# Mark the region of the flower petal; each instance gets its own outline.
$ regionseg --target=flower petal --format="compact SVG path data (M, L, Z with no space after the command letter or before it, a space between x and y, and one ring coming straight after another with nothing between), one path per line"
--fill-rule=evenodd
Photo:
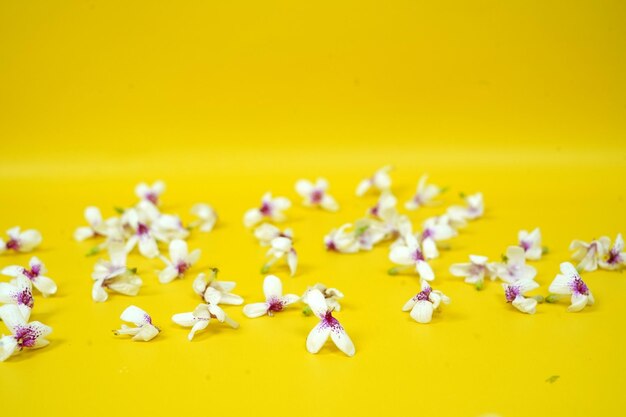
M138 326L141 326L147 324L151 324L151 319L148 313L143 310L137 306L131 305L124 310L120 316L121 320L132 323Z
M243 307L243 312L247 317L252 318L256 318L261 316L267 313L268 309L268 304L264 302L262 303L256 303L248 304Z
M17 328L22 327L26 325L26 321L15 304L7 304L0 307L0 318L9 329L13 332L14 334Z
M273 275L269 275L265 277L263 284L263 289L266 300L273 298L278 298L282 296L282 282L277 276Z
M571 295L571 304L568 308L569 313L570 312L577 312L583 310L584 308L588 303L588 297L589 296L581 294L575 293Z
M433 307L432 303L424 300L419 300L415 305L411 311L410 316L416 321L420 323L428 323L432 320Z
M355 347L352 341L341 325L332 328L330 335L331 338L337 347L348 356L353 356L355 353Z
M533 298L527 298L523 296L519 295L512 301L512 305L520 311L524 313L530 314L534 314L536 311L537 300Z
M306 347L309 352L313 354L318 353L327 340L331 332L330 327L326 325L322 322L320 322L311 330L307 337L306 343Z

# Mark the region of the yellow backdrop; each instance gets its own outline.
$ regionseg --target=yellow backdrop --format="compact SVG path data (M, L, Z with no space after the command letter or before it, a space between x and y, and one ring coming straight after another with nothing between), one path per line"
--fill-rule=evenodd
M504 302L499 283L489 283L481 293L447 273L449 265L477 252L496 260L521 230L540 226L550 253L536 265L542 294L568 255L569 241L626 232L624 182L626 171L626 6L622 1L477 1L214 2L104 1L24 2L3 0L0 11L0 230L16 225L41 229L45 241L36 252L60 287L57 297L37 298L33 317L54 327L50 346L0 363L0 405L8 413L117 415L158 413L232 415L393 415L408 414L478 416L491 412L506 417L533 415L621 416L624 408L626 282L624 274L604 272L584 274L598 304L578 314L566 313L566 304L540 305L535 316L522 315ZM319 280L346 293L344 308L337 315L356 344L357 356L348 359L330 345L314 356L305 351L305 336L316 321L295 307L272 318L246 319L238 306L225 309L242 327L237 331L213 324L190 344L186 330L171 323L171 314L191 310L199 301L188 278L164 286L158 283L155 273L162 263L130 256L145 284L137 298L112 295L107 303L95 304L89 296L94 259L83 256L92 243L75 243L71 237L86 205L96 205L112 216L114 206L133 205L136 182L165 179L164 211L179 213L188 221L191 204L202 201L215 205L221 219L212 234L194 234L189 242L204 253L191 275L216 265L223 279L238 281L237 292L249 302L262 300L260 268L264 252L241 223L242 216L267 190L293 199L287 226L294 228L302 266L294 279L278 268L287 291L299 293ZM331 228L360 217L376 197L354 198L356 182L384 164L395 165L393 190L402 202L410 197L419 176L427 171L435 183L451 187L440 205L409 214L416 223L459 201L458 192L484 192L487 210L484 218L469 225L433 265L437 278L434 284L453 299L429 325L416 324L400 307L418 290L418 279L410 274L390 277L387 244L354 256L326 253L321 240ZM122 310L132 302L149 311L163 332L149 344L113 337ZM302 208L292 188L297 178L326 176L342 208L333 214ZM27 262L30 255L1 255L0 266Z

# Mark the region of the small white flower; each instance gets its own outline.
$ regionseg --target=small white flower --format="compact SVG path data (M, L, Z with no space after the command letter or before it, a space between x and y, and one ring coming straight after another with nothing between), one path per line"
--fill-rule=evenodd
M581 311L586 305L594 305L594 298L590 290L580 276L576 268L570 262L565 262L560 265L561 274L557 274L549 288L549 292L558 295L566 295L571 294L571 304L568 308L568 311L573 312Z
M623 252L624 246L624 242L621 234L622 233L618 234L612 247L608 251L607 255L603 259L599 260L599 266L603 269L611 270L615 270L623 268L626 266L626 253Z
M459 222L466 220L473 220L483 216L484 210L484 205L483 196L481 192L464 197L467 206L452 206L448 208L447 213L451 218Z
M328 309L335 311L341 311L341 306L339 300L344 299L344 294L336 288L330 288L321 283L316 283L313 287L308 287L301 299L306 304L308 304L307 298L309 293L314 290L321 292L325 299Z
M442 193L442 190L439 186L431 184L426 184L427 178L428 180L428 175L423 175L420 179L418 183L415 195L410 200L405 203L405 208L408 210L415 210L423 206L431 205L434 199Z
M389 229L382 223L373 219L360 219L355 224L355 229L353 233L354 236L357 240L360 250L370 250L374 248L372 247L389 236Z
M2 269L1 273L8 276L15 277L22 275L28 278L36 289L40 291L44 297L52 295L57 292L57 285L52 279L44 275L47 271L45 265L36 257L32 257L29 262L29 269L16 265L8 266Z
M30 280L22 274L18 274L13 284L4 282L0 283L0 303L16 305L19 309L22 316L27 320L30 318L31 311L34 305L34 300L32 292L32 288Z
M107 226L103 219L100 211L98 207L90 206L84 210L84 216L89 226L85 226L77 228L74 233L74 237L76 241L82 241L94 237L107 235Z
M453 276L460 277L465 277L464 282L475 285L477 289L482 289L485 277L489 277L493 280L496 276L496 268L491 264L487 263L488 259L486 256L470 255L470 263L458 263L450 266L450 272Z
M248 210L244 215L243 221L245 226L249 228L254 226L264 220L276 222L281 222L285 220L286 216L283 212L292 206L290 200L285 197L280 197L272 198L272 193L268 192L262 196L262 203L260 207Z
M323 178L318 178L315 184L308 180L303 179L296 182L295 189L300 196L304 198L303 205L309 207L313 206L316 207L320 207L326 210L334 212L338 210L339 206L335 199L327 192L328 188L329 188L327 180Z
M189 235L189 230L183 226L181 219L177 215L167 214L161 214L151 223L150 227L155 239L162 242L169 243L176 239L186 239Z
M244 305L243 312L248 318L255 318L266 314L271 316L275 313L279 312L289 305L294 303L300 299L300 297L294 294L290 294L282 295L282 283L280 279L272 274L265 277L263 285L263 289L266 300L265 302L255 303Z
M378 219L383 220L390 220L397 215L397 210L396 208L397 204L397 200L395 196L389 191L383 191L380 196L375 206L369 208L366 214L370 215Z
M358 185L356 189L356 195L360 197L364 195L370 188L375 188L381 192L389 190L391 186L391 179L389 173L393 168L390 166L384 166L375 172L374 175L361 181Z
M274 265L280 258L285 258L290 271L291 276L294 276L297 268L298 260L297 253L293 246L293 242L292 239L285 237L279 237L272 239L271 246L266 255L268 259L262 268L260 273L267 273L272 265Z
M579 240L575 240L571 242L569 250L574 252L572 256L573 260L578 261L577 269L583 271L591 272L596 270L599 263L609 251L610 243L610 238L603 236L596 240L593 240L589 243Z
M390 252L389 259L396 264L406 266L414 266L416 271L423 280L431 281L435 279L434 273L427 261L428 257L426 257L422 247L416 239L411 239L406 246L404 244L395 246ZM397 274L399 272L399 268L392 268L389 272L393 275Z
M526 292L532 291L540 286L534 280L522 279L510 284L504 283L502 284L504 291L506 301L511 304L521 312L529 314L534 314L536 311L537 300L533 298L529 298L525 297Z
M535 228L531 233L525 230L521 230L518 235L519 246L524 249L525 253L525 258L528 260L538 260L542 257L543 249L541 243L541 233L539 228Z
M3 336L0 339L0 361L4 361L11 356L19 353L24 349L37 349L48 345L49 341L44 338L52 332L52 328L37 321L28 323L26 319L22 315L18 307L12 304L8 304L0 307L0 318L11 332L11 336Z
M448 304L450 303L450 299L440 291L432 289L426 281L422 280L421 287L421 291L405 303L402 310L405 311L410 311L410 316L416 321L423 324L431 322L433 313L435 311L440 307L441 303Z
M447 240L458 235L457 231L450 225L448 216L442 215L443 216L432 217L426 220L423 224L422 232L418 235L416 235L420 240L427 257L431 259L437 258L439 254L436 242Z
M141 278L136 275L135 271L127 268L126 263L126 252L122 242L117 241L109 243L108 247L110 261L100 260L96 263L92 277L94 281L92 289L92 297L95 302L104 302L109 298L106 289L129 296L133 296L137 295L142 284Z
M518 246L508 246L506 254L506 263L496 264L497 277L510 284L514 283L519 280L533 280L537 273L536 269L532 266L525 264L525 254L524 249Z
M182 278L190 267L198 261L201 253L200 249L196 249L189 253L187 242L177 239L170 242L169 249L170 260L162 256L161 258L166 265L164 269L159 272L159 281L164 284L172 282L175 278Z
M165 192L165 186L164 182L160 181L155 181L151 186L143 182L137 185L135 189L135 193L141 200L149 202L156 206L159 202L160 196Z
M217 214L213 207L208 204L203 203L199 203L194 205L191 209L191 214L197 217L199 219L191 224L194 227L199 227L200 232L208 232L212 231L218 218Z
M293 239L293 233L291 229L286 229L282 231L276 226L269 223L264 223L254 229L254 236L258 239L261 246L267 246L271 245L272 240L278 237L284 237L288 238Z
M210 304L199 304L193 312L182 313L176 314L172 316L172 321L181 326L187 327L191 327L191 331L188 335L188 340L191 341L197 332L206 329L212 319L216 319L220 322L225 323L235 329L239 327L239 324L226 315L226 314L218 305Z
M114 331L114 335L132 335L132 340L139 341L150 341L159 334L160 330L158 327L154 326L150 315L143 310L136 306L132 305L124 310L120 317L122 321L132 323L137 327L131 327L125 324L122 324L121 329Z
M134 208L129 210L125 213L126 219L123 221L126 222L134 232L130 238L126 241L126 252L130 252L138 244L140 254L148 258L154 258L159 255L159 251L154 233L145 217L140 219L140 212Z
M354 253L359 252L360 244L354 233L345 231L353 226L349 223L343 225L337 229L334 229L324 237L324 243L327 251L332 251L342 253Z
M193 286L194 292L202 297L207 303L218 304L239 305L243 303L243 298L230 292L235 288L236 283L232 281L221 281L217 280L218 268L212 268L209 277L204 273L200 273L193 282Z
M7 230L8 240L6 241L0 238L0 253L8 250L12 250L16 252L30 252L40 244L42 240L42 236L37 230L31 229L21 232L20 227L17 226Z
M353 356L355 353L355 346L343 327L339 322L332 314L333 309L328 307L325 297L318 289L312 289L307 295L307 303L311 310L320 321L311 331L308 336L306 342L306 347L309 352L314 354L319 352L330 336L335 345L348 356Z

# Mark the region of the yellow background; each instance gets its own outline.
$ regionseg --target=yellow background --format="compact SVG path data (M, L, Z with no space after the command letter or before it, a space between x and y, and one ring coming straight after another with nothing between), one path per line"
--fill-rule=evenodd
M597 272L584 275L598 303L580 314L567 314L565 304L539 306L536 316L522 315L504 302L499 283L489 283L482 293L448 275L448 266L476 252L496 260L521 230L540 226L550 253L536 265L542 292L566 259L569 241L626 232L624 184L626 157L626 5L619 1L416 2L408 1L121 2L109 1L26 2L3 0L0 9L0 230L16 225L41 229L45 241L36 252L60 287L57 297L37 300L33 317L54 327L50 346L0 363L0 401L4 413L75 414L79 408L94 415L152 413L235 415L388 415L410 414L476 416L492 411L505 417L533 415L619 416L624 408L626 281L621 273ZM132 205L134 184L157 179L167 181L163 210L187 216L193 202L213 203L220 215L220 224L210 235L194 234L188 243L204 253L193 273L219 266L222 279L238 281L237 292L249 302L262 300L260 268L264 253L240 220L266 190L293 198L287 226L294 227L301 265L295 279L278 267L286 291L299 293L318 280L345 292L344 310L337 314L356 344L357 356L348 359L330 345L318 355L307 354L303 342L316 320L302 316L297 307L271 318L245 319L239 307L225 307L242 328L233 330L213 324L193 342L169 319L173 313L192 310L199 300L191 290L191 277L161 286L154 273L161 265L132 254L130 264L138 267L145 284L137 298L114 295L103 305L90 300L91 270L96 259L83 256L92 243L75 243L71 236L86 205L96 205L112 216L112 207ZM419 288L415 276L388 276L387 244L354 256L325 253L321 238L332 228L360 217L376 198L355 199L356 182L383 164L394 164L394 190L402 202L409 198L420 175L427 171L436 184L451 186L441 205L409 214L416 223L459 201L458 191L485 193L486 217L469 225L434 264L437 286L453 300L430 325L419 325L399 309ZM112 336L122 310L132 302L149 311L164 332L146 345ZM292 188L296 179L326 176L343 210L333 214L303 209ZM31 254L0 256L0 266L27 262Z

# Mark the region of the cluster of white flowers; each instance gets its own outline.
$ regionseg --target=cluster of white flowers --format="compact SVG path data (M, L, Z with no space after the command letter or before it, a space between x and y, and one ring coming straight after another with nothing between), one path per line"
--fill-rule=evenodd
M161 283L168 283L177 278L182 278L191 266L199 260L200 249L189 252L186 240L190 235L190 231L196 229L202 232L211 232L217 220L217 214L210 205L203 203L195 204L191 209L191 213L196 219L185 228L181 219L177 214L162 213L159 208L161 197L165 190L165 184L160 180L150 186L144 183L137 185L135 193L139 200L134 206L125 209L117 208L118 215L104 220L99 208L90 206L85 209L84 215L88 225L77 228L73 237L78 241L95 238L103 241L89 251L88 255L95 255L105 248L108 252L109 260L101 259L94 265L92 295L93 301L102 302L107 300L109 291L131 296L137 295L142 284L142 279L138 276L136 268L128 268L127 263L127 254L137 248L139 253L146 258L151 259L158 257L165 263L165 268L159 272L158 278ZM161 254L162 250L159 246L167 246L169 250L169 259Z
M19 353L26 349L36 349L46 346L49 342L44 338L52 332L52 328L37 321L29 322L35 303L35 299L33 295L33 286L45 297L56 294L57 286L53 280L45 275L47 271L45 265L36 257L31 257L28 267L12 265L4 267L0 272L4 275L12 277L11 282L0 282L0 303L4 304L0 308L0 318L12 334L0 337L0 361L4 361L10 357ZM36 248L42 242L42 235L36 230L26 230L22 232L19 226L7 230L8 240L0 239L0 252L13 251L21 253L29 252Z
M626 267L626 254L624 251L624 242L621 234L618 234L612 246L611 241L609 237L603 236L598 239L594 239L589 243L579 240L572 241L570 245L570 251L573 251L572 259L577 262L576 270L589 272L597 270L598 268L609 270L620 270Z

